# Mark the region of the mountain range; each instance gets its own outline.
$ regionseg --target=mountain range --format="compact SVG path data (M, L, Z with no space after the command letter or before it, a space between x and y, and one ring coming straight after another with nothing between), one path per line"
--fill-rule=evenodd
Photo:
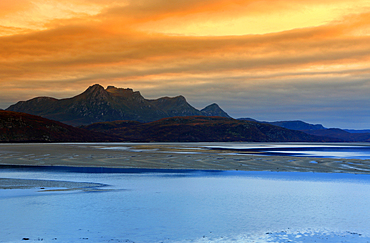
M164 118L157 121L147 123L143 123L136 121L117 121L96 123L79 127L75 127L37 116L24 113L0 110L0 142L228 142L232 141L257 142L321 142L338 141L334 139L311 135L302 132L279 127L272 125L249 121L241 121L231 118L208 116L193 116Z
M261 122L259 123L265 123L277 126L286 128L292 130L297 130L301 131L306 130L317 130L326 129L323 125L319 124L313 124L307 123L303 121L298 120L290 121L277 121L271 122L263 121L259 121L252 118L240 118L238 120Z
M6 111L0 110L0 142L41 141L47 142L80 141L143 141L147 142L158 141L179 142L224 141L285 142L289 141L312 142L370 142L370 134L333 128L326 128L320 124L311 124L301 121L284 121L270 122L258 121L251 118L233 119L215 103L199 110L190 105L183 96L172 97L164 97L152 100L146 99L137 91L109 86L105 89L100 85L96 84L91 86L82 93L71 98L59 99L48 97L38 97L25 101L20 101L6 109Z
M150 122L169 117L184 116L214 116L231 117L216 104L212 104L199 111L189 104L183 96L171 97L164 97L152 100L146 99L137 91L130 89L117 88L113 86L108 86L105 90L99 83L91 86L84 92L71 98L62 99L58 99L50 97L38 97L25 101L21 101L5 109L11 111L22 112L62 122L74 126L91 124L96 122L100 122L120 120L130 120L142 122Z
M274 122L258 121L251 118L241 118L238 120L261 122L259 123L269 124L297 131L301 131L311 135L323 137L331 138L340 142L370 142L370 130L352 130L348 129L348 130L337 128L326 128L320 124L311 124L301 121L297 120L293 121L276 121Z
M112 136L120 137L126 141L139 142L229 142L233 141L264 142L322 142L337 141L339 140L318 136L310 135L300 131L291 130L268 124L250 121L242 121L230 118L210 116L189 116L185 117L178 117L164 118L157 121L146 123L142 123L135 121L118 121L97 123L80 127L90 131L105 133Z

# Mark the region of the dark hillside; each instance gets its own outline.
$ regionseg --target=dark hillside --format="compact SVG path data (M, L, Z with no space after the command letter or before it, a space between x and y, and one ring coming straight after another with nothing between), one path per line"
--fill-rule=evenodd
M314 130L310 130L302 131L315 136L322 136L334 138L339 139L346 142L370 142L370 133L351 133L341 129L335 128L332 128L328 129Z
M335 139L314 136L298 131L294 131L276 126L250 121L243 121L221 117L193 116L187 117L178 117L166 118L156 121L148 123L129 124L124 122L109 122L89 125L83 128L93 131L105 132L112 135L118 136L127 141L158 142L223 142L232 141L265 142L312 142L335 141Z
M47 119L41 117L18 112L6 111L0 110L0 142L84 142L107 141L120 141L117 138L112 136L89 131L83 129L77 128L58 122Z

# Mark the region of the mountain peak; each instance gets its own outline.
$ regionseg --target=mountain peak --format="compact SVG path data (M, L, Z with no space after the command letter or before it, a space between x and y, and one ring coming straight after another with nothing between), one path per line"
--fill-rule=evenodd
M175 97L173 98L175 98L182 101L186 101L186 98L184 96L180 95Z
M112 90L117 89L115 86L107 86L107 89L105 90L114 89Z
M173 97L167 97L166 96L167 100L172 100L172 101L177 103L180 104L187 104L187 101L185 97L181 95Z
M211 104L207 106L203 109L202 110L217 109L221 109L218 104L214 103Z
M108 86L106 90L107 91L111 93L122 92L126 91L133 92L133 89L128 88L126 89L122 88L118 88L114 86Z
M99 84L95 84L89 87L88 88L85 92L94 92L104 90L104 87Z
M98 84L96 84L89 87L81 94L76 96L75 98L77 98L80 100L88 99L89 100L107 100L108 98L108 94L105 90L104 87Z
M228 114L221 109L218 104L214 103L210 105L209 105L200 111L205 115L208 116L219 116L224 117L231 118Z

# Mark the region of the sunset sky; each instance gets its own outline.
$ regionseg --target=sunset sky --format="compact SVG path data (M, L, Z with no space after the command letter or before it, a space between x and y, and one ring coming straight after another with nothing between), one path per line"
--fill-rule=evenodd
M84 91L88 86L98 83L104 86L112 85L123 88L131 88L140 92L145 98L184 95L190 104L199 109L211 103L217 103L234 118L247 117L268 121L287 120L302 120L312 123L320 123L327 127L370 129L370 0L362 0L170 0L14 0L0 2L0 108L4 109L15 102L39 96L49 96L59 98L71 97Z

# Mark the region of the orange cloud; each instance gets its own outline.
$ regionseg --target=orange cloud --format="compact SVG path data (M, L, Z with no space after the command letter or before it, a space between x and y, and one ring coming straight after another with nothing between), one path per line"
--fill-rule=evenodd
M25 10L29 7L30 7L31 3L29 0L19 0L15 1L1 1L0 4L0 17L7 15L13 14L17 12Z
M7 25L1 24L10 13L27 12L26 8L17 8L15 4L9 5L3 15L0 14L0 31L7 35L0 37L0 90L7 90L2 99L17 99L21 96L31 98L37 95L53 94L57 97L68 97L94 83L111 84L121 87L129 87L145 91L155 97L151 91L180 93L175 89L187 91L191 95L191 87L219 92L219 97L223 97L222 92L239 93L241 97L251 90L263 93L271 87L283 93L306 84L327 82L331 85L342 80L353 82L364 79L370 72L370 12L365 1L356 1L362 11L358 12L345 1L320 1L316 0L290 1L267 0L263 1L245 0L228 1L224 0L184 1L145 0L135 1L82 0L76 1L48 1L48 9L53 2L61 4L63 11L35 18L41 21L36 29L34 22L30 24L31 29L25 30L26 23L19 22ZM326 6L330 6L331 15L318 17L320 25L311 24L307 22L305 27L291 28L283 22L279 31L268 31L262 34L235 35L192 36L187 33L176 33L166 34L162 30L171 25L174 31L182 29L177 27L202 25L209 20L211 32L216 25L226 20L236 24L246 16L258 22L270 15L285 13L287 17L296 15L295 11L301 11L306 16L308 8L316 14L322 13ZM29 10L27 17L37 13ZM348 11L344 14L342 10L346 9L348 4ZM337 5L339 12L333 10ZM39 4L43 1L32 1ZM202 97L208 96L202 92ZM154 27L148 30L148 26Z
M280 68L284 66L291 67L303 65L314 65L340 63L350 60L367 60L369 45L368 36L347 36L349 26L360 25L355 21L351 20L343 24L288 31L280 33L254 36L208 37L193 37L167 36L159 34L148 34L130 31L126 33L105 33L101 23L88 22L72 25L63 26L50 30L19 36L0 38L0 45L6 47L1 51L2 63L10 65L13 61L14 66L23 67L34 72L39 69L43 70L40 75L62 69L66 72L76 72L81 69L81 74L91 72L98 72L100 67L105 71L121 69L124 78L128 78L130 72L124 70L131 70L131 73L156 74L180 73L219 72L231 70L262 69ZM3 75L10 71L5 68ZM350 26L351 31L356 29ZM365 15L360 19L365 20ZM361 27L365 24L361 22Z

